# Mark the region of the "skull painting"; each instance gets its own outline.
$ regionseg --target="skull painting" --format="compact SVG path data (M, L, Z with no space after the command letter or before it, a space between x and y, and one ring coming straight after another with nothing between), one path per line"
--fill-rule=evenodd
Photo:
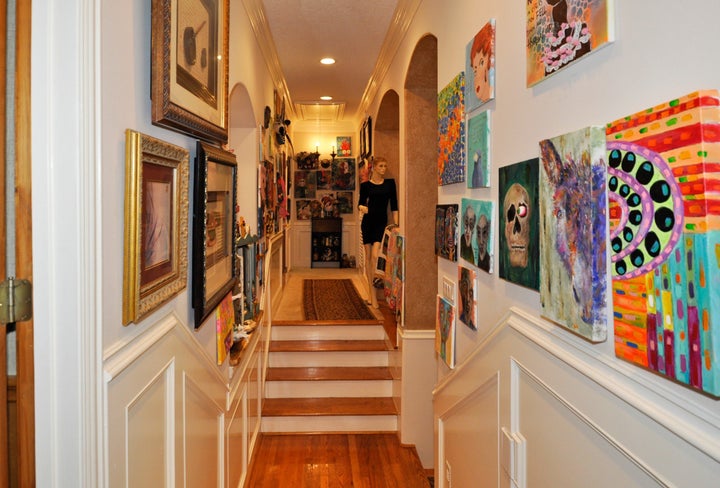
M505 196L503 207L503 214L505 217L505 225L504 232L508 248L509 261L511 266L526 268L528 263L530 232L530 219L532 210L529 195L525 188L518 183L514 183L508 190Z

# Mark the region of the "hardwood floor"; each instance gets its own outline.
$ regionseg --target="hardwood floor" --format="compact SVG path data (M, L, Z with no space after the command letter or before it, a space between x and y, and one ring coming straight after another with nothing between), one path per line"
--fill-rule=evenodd
M431 485L414 449L401 445L395 433L364 434L262 434L254 451L253 460L245 487L250 488L342 488L346 487L361 488L427 488Z

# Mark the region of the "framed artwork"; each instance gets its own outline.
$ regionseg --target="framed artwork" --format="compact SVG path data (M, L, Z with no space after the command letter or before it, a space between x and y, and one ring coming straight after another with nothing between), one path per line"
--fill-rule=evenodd
M361 131L361 151L360 155L362 158L369 159L372 154L372 117L369 115L363 123Z
M468 155L467 168L467 188L473 188L490 187L490 129L489 120L490 116L489 112L485 111L469 118L467 124L467 151Z
M198 141L195 171L195 183L193 225L193 279L192 302L195 313L195 327L199 328L237 281L237 272L235 264L236 218L236 181L237 169L236 158L234 154Z
M435 254L451 261L457 261L457 232L458 210L458 204L441 204L436 206L435 244Z
M716 397L720 396L720 365L716 359L720 351L720 296L716 288L720 282L720 209L713 188L717 186L716 155L720 149L716 129L720 121L720 95L717 90L695 92L612 122L607 127L608 185L613 309L616 356L666 377Z
M229 292L222 300L216 310L216 329L217 351L217 364L222 366L233 344L233 327L235 323L235 311L233 305L232 292Z
M528 0L526 9L527 17L526 57L527 61L527 87L531 86L556 73L589 53L609 44L614 40L614 11L613 0Z
M152 124L213 142L226 142L228 131L228 35L229 29L228 10L229 0L152 0Z
M340 214L350 214L354 213L354 196L352 191L337 191L337 204Z
M499 254L498 258L500 278L539 291L539 277L540 273L539 260L539 190L538 186L539 170L539 158L534 158L499 168L498 187L499 196L498 201Z
M465 127L464 96L465 76L462 71L445 87L438 93L438 184L442 186L465 181Z
M126 165L125 188L123 300L122 325L140 320L185 288L187 281L188 191L188 176L189 154L187 150L129 129L126 132Z
M467 45L465 63L465 107L468 114L487 102L495 98L495 18L487 22Z
M463 198L461 202L461 215L460 255L462 259L488 273L492 273L493 269L494 241L494 224L493 219L495 214L493 201L478 200Z
M315 198L317 187L317 171L310 171L300 170L294 172L294 197L303 199L308 198Z
M435 351L449 368L454 368L455 364L455 308L450 301L438 295L437 297L436 318Z
M458 268L459 319L466 326L473 330L477 330L477 298L476 294L477 284L477 275L476 271L470 268L460 265Z
M344 157L350 157L352 152L351 147L351 136L339 136L335 139L337 144L336 149L337 156Z
M607 336L607 248L606 243L607 211L605 149L605 131L603 127L590 127L540 142L542 168L539 184L540 224L540 296L543 313L548 318L593 342L604 341Z
M331 188L334 190L355 190L355 158L347 157L345 158L336 158L332 163L332 184Z

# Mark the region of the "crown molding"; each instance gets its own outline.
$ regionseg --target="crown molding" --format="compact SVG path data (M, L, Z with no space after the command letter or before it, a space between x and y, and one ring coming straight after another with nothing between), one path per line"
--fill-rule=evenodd
M359 105L358 114L362 118L366 115L371 102L376 96L380 86L387 73L401 43L405 36L422 0L399 0L389 28L383 43L374 69L367 84Z
M287 83L282 70L276 48L267 19L267 17L261 0L243 0L243 4L245 8L252 28L259 46L267 65L273 84L285 100L286 114L292 118L296 118L295 108L291 98Z

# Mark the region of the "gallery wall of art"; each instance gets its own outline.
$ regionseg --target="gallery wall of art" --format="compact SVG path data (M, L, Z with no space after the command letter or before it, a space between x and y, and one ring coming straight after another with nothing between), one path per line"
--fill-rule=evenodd
M713 47L720 39L710 20L720 14L720 6L710 0L694 3L691 9L671 1L601 2L568 2L567 12L553 11L548 2L463 2L449 10L442 2L424 2L380 91L402 88L415 43L429 32L438 38L438 214L455 205L459 206L452 231L435 220L439 296L452 304L456 329L452 362L438 357L440 378L452 371L446 364L463 362L511 307L518 307L565 330L573 342L588 343L610 362L628 361L639 366L636 371L715 409L717 405L702 392L719 395L717 384L718 303L711 284L718 282L714 210L715 130L717 115L717 92L703 92L720 88L720 69L713 62ZM473 299L477 301L475 328L458 319L464 308L460 295L463 267L475 274ZM487 246L482 268L478 264L479 214L483 205L489 206L490 227L481 239ZM489 31L494 31L491 53L474 58L476 37L480 43ZM623 309L623 297L634 293L643 311ZM466 220L475 226L462 250ZM401 148L401 172L414 163L405 159L406 148ZM444 296L444 281L453 283L452 297ZM413 210L401 207L401 220ZM401 116L401 135L409 130ZM449 232L456 249L447 248Z

